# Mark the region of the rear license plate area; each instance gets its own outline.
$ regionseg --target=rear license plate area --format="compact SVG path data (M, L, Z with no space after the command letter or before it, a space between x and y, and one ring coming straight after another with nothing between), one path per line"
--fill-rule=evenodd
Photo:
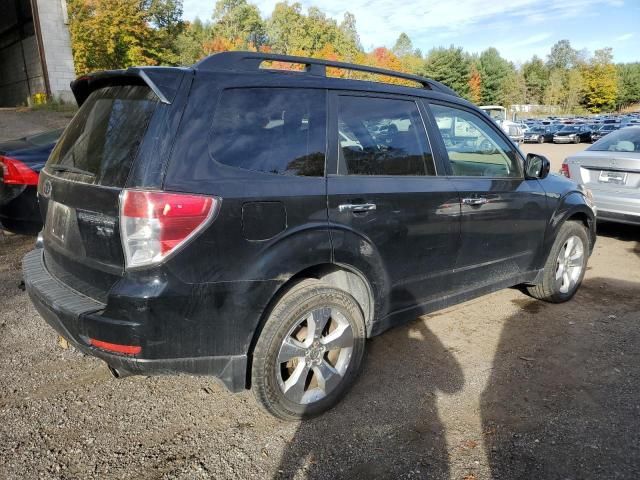
M601 183L605 183L618 185L622 185L626 184L627 178L627 172L609 171L604 170L600 172L598 180Z
M60 242L64 242L68 234L69 222L71 214L71 210L68 206L52 201L49 204L49 208L47 214L46 226L49 233Z

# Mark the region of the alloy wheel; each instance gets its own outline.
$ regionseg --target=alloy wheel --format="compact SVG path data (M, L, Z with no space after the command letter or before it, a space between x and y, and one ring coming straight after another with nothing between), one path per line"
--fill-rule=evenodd
M331 307L324 307L315 309L298 320L285 337L278 352L276 374L279 387L288 400L297 404L309 404L320 400L330 394L342 380L349 366L354 346L354 335L350 323L340 311Z
M584 246L583 242L579 237L574 235L568 238L561 249L558 256L556 263L555 281L560 292L565 294L570 292L575 286L580 278L584 265Z

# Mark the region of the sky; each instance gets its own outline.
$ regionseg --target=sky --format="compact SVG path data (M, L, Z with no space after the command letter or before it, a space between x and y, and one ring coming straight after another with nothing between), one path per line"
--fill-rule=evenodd
M567 38L575 49L592 51L605 47L612 47L615 62L640 61L640 0L427 0L408 2L393 0L298 0L305 9L314 5L340 22L346 10L354 14L363 47L367 50L380 46L392 47L401 31L407 33L412 40L415 48L420 48L424 54L433 47L456 45L463 47L466 51L478 53L491 46L496 47L502 56L516 63L522 63L535 55L545 59L553 43ZM215 0L183 0L185 19L191 20L198 16L203 20L211 18ZM265 18L269 16L278 0L248 0L257 5Z

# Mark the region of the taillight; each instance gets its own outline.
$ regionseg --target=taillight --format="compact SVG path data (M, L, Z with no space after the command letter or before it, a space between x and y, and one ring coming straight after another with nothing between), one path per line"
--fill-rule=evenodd
M152 191L124 190L120 201L120 227L127 268L133 268L158 264L177 251L207 226L215 218L222 199L206 196Z
M570 174L569 167L567 163L563 163L561 166L560 173L565 176L565 177L570 178Z
M0 167L3 171L3 177L2 181L6 184L17 185L38 185L38 173L34 171L22 162L16 159L9 157L0 155Z

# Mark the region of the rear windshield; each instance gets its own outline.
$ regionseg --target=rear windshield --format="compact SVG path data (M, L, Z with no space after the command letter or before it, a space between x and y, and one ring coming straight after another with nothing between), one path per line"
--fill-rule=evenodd
M632 152L640 152L640 128L622 128L624 129L617 130L605 136L589 147L587 150L596 151Z
M107 87L94 91L87 99L69 125L55 147L46 165L46 172L86 183L106 186L123 187L151 117L157 104L157 98L148 87L127 85Z

